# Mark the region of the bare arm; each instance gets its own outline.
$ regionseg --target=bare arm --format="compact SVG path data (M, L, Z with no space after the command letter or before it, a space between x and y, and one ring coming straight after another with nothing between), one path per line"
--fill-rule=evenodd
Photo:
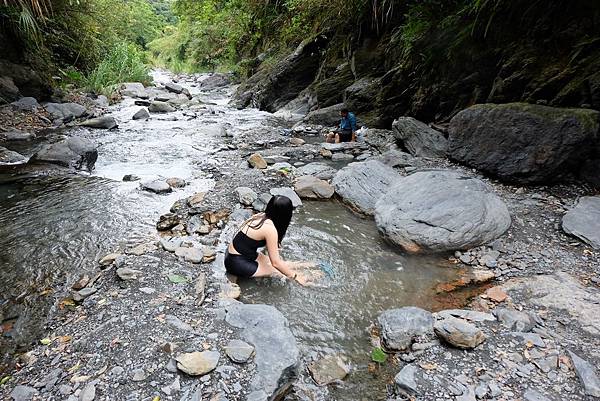
M268 255L273 266L288 278L293 278L295 274L285 261L280 257L279 252L278 236L277 231L274 226L270 225L264 227L267 229L265 234L267 245Z

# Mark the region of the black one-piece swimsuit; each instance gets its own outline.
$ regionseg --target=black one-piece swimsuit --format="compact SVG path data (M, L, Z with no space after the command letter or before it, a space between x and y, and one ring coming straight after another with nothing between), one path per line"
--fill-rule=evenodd
M257 260L258 254L257 249L266 246L266 240L256 240L251 238L246 234L241 231L239 231L232 241L234 249L241 254L231 254L227 249L225 256L224 264L227 272L236 276L248 278L253 276L256 272L258 268L258 264Z

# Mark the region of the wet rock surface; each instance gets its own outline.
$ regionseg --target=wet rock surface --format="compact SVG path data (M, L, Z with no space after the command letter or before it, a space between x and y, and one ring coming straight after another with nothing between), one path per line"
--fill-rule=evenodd
M47 163L56 164L65 167L71 167L80 170L93 171L98 156L97 145L89 139L77 137L70 137L55 143L45 145L29 159L29 163Z
M591 246L595 249L600 249L600 196L594 197L585 197L581 198L576 206L565 214L562 221L562 227L565 232L578 238Z

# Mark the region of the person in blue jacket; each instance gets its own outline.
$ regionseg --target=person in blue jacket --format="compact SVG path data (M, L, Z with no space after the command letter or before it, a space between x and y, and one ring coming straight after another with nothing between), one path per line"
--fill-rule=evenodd
M357 129L356 116L351 112L345 108L340 111L341 119L338 128L334 132L330 132L327 137L327 142L333 143L348 142L356 141L356 133Z

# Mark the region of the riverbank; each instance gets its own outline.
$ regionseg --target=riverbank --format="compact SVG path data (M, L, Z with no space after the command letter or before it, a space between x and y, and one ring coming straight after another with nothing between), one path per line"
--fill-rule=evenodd
M18 400L39 399L99 400L103 399L194 400L422 399L587 400L594 394L593 364L597 366L600 324L594 313L600 303L599 253L561 231L561 218L582 196L595 194L592 189L577 183L540 187L517 187L500 183L444 159L411 157L397 149L392 131L372 130L364 146L351 147L322 146L311 135L320 130L313 127L288 131L284 122L267 113L255 115L225 107L229 88L219 95L222 105L182 100L170 113L150 115L167 135L209 125L209 133L188 146L201 147L196 166L199 180L211 179L209 186L192 180L184 189L171 189L167 199L175 200L169 211L154 212L153 220L159 231L139 241L129 241L97 256L95 265L68 283L77 285L68 297L58 296L42 340L22 356L0 389L3 396ZM373 330L363 327L365 340L388 350L388 360L381 366L369 360L372 347L365 347L362 359L327 365L319 353L302 354L308 346L294 338L296 321L271 307L238 303L240 288L225 277L221 254L240 220L264 206L264 200L273 189L294 186L294 177L312 174L329 181L351 161L378 159L401 177L420 171L449 169L486 182L505 204L513 222L508 232L489 245L445 257L449 266L463 267L465 274L438 286L439 304L437 315L403 309L372 316ZM103 176L115 179L123 172L102 158L119 160L118 142L108 143L105 130L93 131L90 137L106 146L104 155L100 152L96 168ZM178 142L163 140L157 144L160 164L143 171L149 177L176 162L168 148ZM463 289L474 287L471 312L446 310L445 304L461 308L465 301L454 297ZM172 79L193 91L197 77L166 75L160 84L170 84ZM123 121L135 109L131 98L110 114ZM571 351L593 365L587 371ZM144 142L144 130L127 132ZM379 382L379 386L361 387L360 381ZM315 386L314 376L323 384L331 382L331 386ZM360 188L347 197L337 196L347 203ZM165 89L154 92L154 96L165 96ZM194 94L192 99L201 99L207 95ZM464 318L457 323L450 316ZM415 305L402 303L395 308ZM309 364L311 375L304 373Z

